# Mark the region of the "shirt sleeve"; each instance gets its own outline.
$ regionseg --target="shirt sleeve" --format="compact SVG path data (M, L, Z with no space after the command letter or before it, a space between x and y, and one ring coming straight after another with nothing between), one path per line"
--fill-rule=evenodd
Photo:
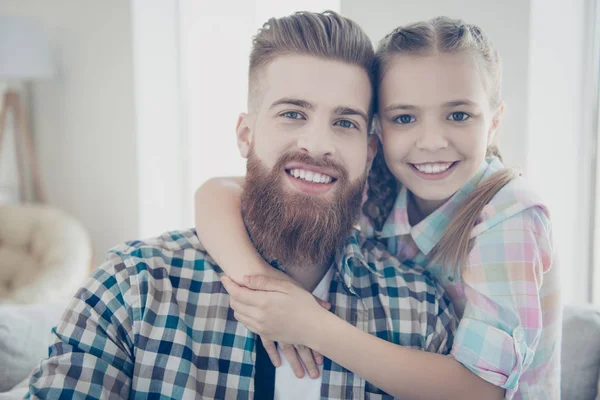
M506 390L506 398L511 399L517 391L520 377L532 362L542 331L542 311L540 293L544 273L551 267L552 254L549 218L541 208L532 207L503 221L480 234L469 256L469 264L461 271L466 302L464 312L457 330L451 354L454 358L483 379Z
M28 398L41 398L120 399L129 397L134 364L133 349L134 339L132 310L130 306L131 296L130 284L125 264L117 254L111 254L108 261L96 270L84 287L80 289L70 302L59 323L52 331L54 340L49 349L49 357L41 362L39 366L34 369L30 378Z

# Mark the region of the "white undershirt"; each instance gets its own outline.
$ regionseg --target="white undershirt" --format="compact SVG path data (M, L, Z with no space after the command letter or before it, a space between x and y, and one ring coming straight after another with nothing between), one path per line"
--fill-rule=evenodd
M321 399L321 389L323 366L316 365L319 369L319 378L315 379L310 378L307 373L302 380L296 377L290 365L283 355L278 349L281 360L281 366L276 368L275 387L275 400L294 400ZM322 300L327 301L329 296L329 291L334 269L330 268L323 278L312 293L313 295Z

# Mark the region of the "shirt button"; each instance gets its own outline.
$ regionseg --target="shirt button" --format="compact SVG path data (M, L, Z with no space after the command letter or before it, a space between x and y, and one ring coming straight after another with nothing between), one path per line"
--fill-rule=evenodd
M453 276L449 276L448 279L451 283L452 282L454 281L454 277Z
M514 337L517 342L522 342L524 339L525 335L523 329L520 327L518 327L514 329L513 334Z

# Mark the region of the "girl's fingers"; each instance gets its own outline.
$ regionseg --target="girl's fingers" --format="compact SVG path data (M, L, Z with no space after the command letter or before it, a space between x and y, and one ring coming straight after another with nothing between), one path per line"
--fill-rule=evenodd
M307 372L312 379L315 379L319 377L319 370L316 363L311 349L303 345L296 345L295 347L298 354Z
M322 300L315 296L314 297L315 299L319 305L323 308L327 310L330 310L331 308L331 304L327 301Z
M230 278L224 275L221 279L222 284L232 298L239 302L247 304L256 306L261 303L261 298L262 294L260 293L239 285Z
M275 367L279 367L281 364L281 360L275 342L272 341L261 337L262 338L260 338L267 353L272 363Z
M244 325L247 329L253 333L260 335L259 329L254 325L254 321L246 316L237 312L234 312L234 318L239 322Z
M294 346L286 343L277 343L284 356L289 363L293 370L296 377L300 379L304 377L305 371Z
M269 291L273 291L283 293L287 293L295 287L293 283L288 280L279 279L264 275L244 275L244 284L249 288L256 290Z
M317 365L323 365L324 361L324 359L323 355L318 352L314 350L311 350L313 355L313 357Z
M240 302L233 298L230 298L230 307L236 312L244 315L247 319L251 319L257 323L258 315L262 311L257 307Z

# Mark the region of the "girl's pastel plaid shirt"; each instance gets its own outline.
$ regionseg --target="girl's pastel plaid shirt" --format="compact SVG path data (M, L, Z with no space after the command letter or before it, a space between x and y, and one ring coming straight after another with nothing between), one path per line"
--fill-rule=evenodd
M375 232L366 217L361 219L362 230L386 244L389 251L397 256L401 262L425 267L442 285L451 299L460 320L450 355L483 379L506 389L505 399L560 399L560 347L562 310L557 269L553 262L551 225L547 208L528 186L523 178L519 178L506 185L484 208L470 236L476 240L463 269L452 266L430 265L428 255L441 238L443 232L466 198L483 180L504 167L497 158L493 157L486 160L472 179L439 209L415 226L410 225L407 212L408 190L403 186L381 232Z

